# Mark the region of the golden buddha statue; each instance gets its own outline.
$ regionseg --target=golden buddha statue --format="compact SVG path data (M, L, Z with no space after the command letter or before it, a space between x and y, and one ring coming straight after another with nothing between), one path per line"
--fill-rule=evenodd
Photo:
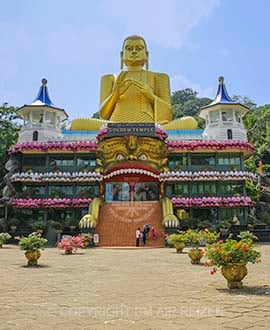
M100 105L99 112L101 119L75 119L71 125L71 130L95 130L100 128L102 124L109 122L137 123L146 122L153 122L161 124L164 129L197 129L197 123L195 119L191 117L184 117L180 119L172 120L172 110L169 78L167 74L148 71L148 64L149 56L145 41L142 37L134 35L128 37L124 40L122 50L120 54L121 58L121 72L116 76L112 74L105 75L101 78L100 101Z

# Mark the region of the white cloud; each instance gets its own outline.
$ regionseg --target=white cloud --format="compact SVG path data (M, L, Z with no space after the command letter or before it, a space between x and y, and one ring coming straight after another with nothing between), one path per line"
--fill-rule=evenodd
M122 31L125 30L127 34L142 34L147 40L151 40L164 47L181 48L191 30L199 24L204 19L208 17L211 13L219 4L221 0L166 0L137 0L129 3L125 0L103 0L103 9L109 20L113 19L122 26Z
M193 82L181 75L174 75L176 76L172 76L170 80L171 82L171 88L172 92L183 89L188 88L190 88L198 92L198 96L201 97L206 97L213 98L214 96L214 91L213 87L209 87L203 88L200 84L196 83Z

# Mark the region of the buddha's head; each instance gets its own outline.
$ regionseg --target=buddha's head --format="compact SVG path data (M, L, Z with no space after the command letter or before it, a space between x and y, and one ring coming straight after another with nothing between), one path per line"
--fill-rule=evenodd
M124 40L121 53L120 52L121 62L121 70L123 67L123 63L127 66L142 66L146 65L146 69L148 69L148 56L149 56L145 40L141 37L136 35L131 35L133 36L129 36Z

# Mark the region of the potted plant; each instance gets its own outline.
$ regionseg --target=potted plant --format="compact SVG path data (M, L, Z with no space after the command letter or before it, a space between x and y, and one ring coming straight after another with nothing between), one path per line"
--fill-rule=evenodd
M41 234L45 231L47 226L45 221L41 220L39 221L37 221L32 224L31 225L32 228L34 232L40 233Z
M57 245L57 247L59 250L63 250L65 254L72 254L76 252L78 248L83 248L85 247L83 241L82 236L80 235L76 236L71 236L63 238Z
M185 233L184 231L180 231L180 232L172 234L167 238L167 243L168 241L169 246L172 246L176 248L176 252L179 253L181 253L183 250L185 246L186 238Z
M11 235L9 233L3 232L1 233L0 234L0 248L2 248L3 244L5 244L11 237Z
M204 241L206 237L205 231L201 230L200 231L196 230L188 229L186 232L186 241L188 245L191 245L191 248L188 253L189 256L192 264L200 264L200 260L202 257L204 253L203 249L199 248L202 241Z
M23 237L19 238L19 245L21 250L26 250L25 255L28 260L28 266L36 266L39 258L40 258L41 254L40 249L43 249L43 246L47 243L46 239L42 238L40 233L32 232L34 233L29 234L28 237Z
M230 237L225 241L220 240L216 243L210 244L207 246L206 255L210 260L210 264L217 267L221 267L221 272L227 281L228 288L232 289L236 288L240 288L243 286L242 282L243 278L247 275L247 268L246 266L248 262L255 263L259 262L261 254L254 249L253 243L254 235L243 231L240 235L240 241L234 240ZM213 274L215 273L217 269L213 268L210 273Z

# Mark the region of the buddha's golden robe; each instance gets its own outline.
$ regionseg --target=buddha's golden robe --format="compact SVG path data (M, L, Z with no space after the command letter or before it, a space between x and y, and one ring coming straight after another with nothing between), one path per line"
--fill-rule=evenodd
M112 122L149 122L166 123L172 119L172 113L170 93L169 82L169 78L166 74L156 73L149 71L142 70L138 71L125 71L123 81L125 83L131 79L138 81L145 85L149 86L155 96L153 102L143 95L139 88L132 81L127 89L123 83L123 94L120 88L120 94L119 98L111 111L104 111L101 104L111 97L116 78L114 75L106 75L101 78L101 89L100 102L101 106L100 113L101 117Z
M172 120L172 111L169 78L166 74L142 70L138 71L124 71L122 91L121 90L113 105L107 106L105 104L113 99L114 87L118 76L111 74L104 75L101 79L100 102L100 108L99 112L102 119L88 118L81 118L73 120L70 129L73 130L99 130L103 124L110 122L120 122L124 123L135 122L151 122L160 123L164 129L197 129L197 123L195 119L191 117L184 117L176 120ZM150 101L143 93L132 79L141 83L151 89L154 95L154 100ZM125 83L131 83L126 89Z

